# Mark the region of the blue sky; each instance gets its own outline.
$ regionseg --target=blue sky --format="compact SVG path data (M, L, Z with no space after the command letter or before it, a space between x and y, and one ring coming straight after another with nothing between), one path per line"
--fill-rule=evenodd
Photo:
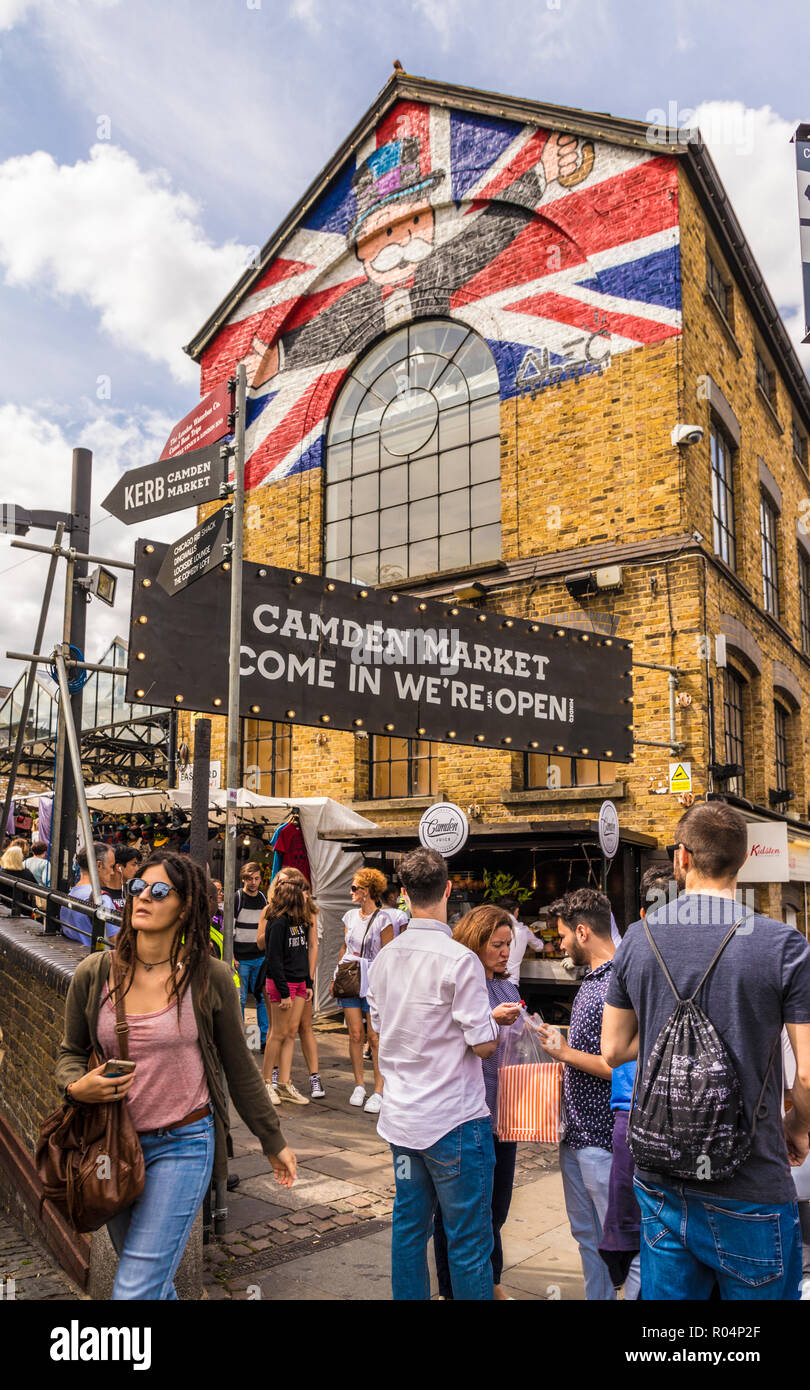
M122 469L149 462L197 394L196 371L180 350L237 277L254 247L263 244L384 85L396 57L409 73L642 120L656 109L698 119L777 303L797 340L800 285L797 224L789 136L795 123L810 116L798 7L783 0L764 6L751 0L687 0L660 7L645 0L391 0L384 6L339 0L0 0L0 317L3 347L0 380L0 500L67 508L71 447L93 447L97 465L94 546L125 557L135 538L97 506ZM30 646L44 570L0 537L0 575L6 600L0 648L0 684L16 678L5 648ZM95 654L127 623L126 584L114 613L92 606L87 647ZM167 539L186 530L193 517L183 514L153 528Z

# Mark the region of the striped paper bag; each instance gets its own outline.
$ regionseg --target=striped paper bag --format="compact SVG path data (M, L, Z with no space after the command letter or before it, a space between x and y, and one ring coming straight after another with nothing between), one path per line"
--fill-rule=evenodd
M498 1078L497 1133L500 1141L558 1143L562 1137L562 1092L563 1064L555 1061L506 1066L499 1069Z

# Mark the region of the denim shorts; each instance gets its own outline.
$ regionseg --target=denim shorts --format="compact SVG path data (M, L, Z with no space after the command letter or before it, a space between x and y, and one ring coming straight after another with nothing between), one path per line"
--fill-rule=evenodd
M353 1008L360 1008L365 1013L370 1013L370 1007L365 997L357 996L337 996L338 1002L342 1009Z

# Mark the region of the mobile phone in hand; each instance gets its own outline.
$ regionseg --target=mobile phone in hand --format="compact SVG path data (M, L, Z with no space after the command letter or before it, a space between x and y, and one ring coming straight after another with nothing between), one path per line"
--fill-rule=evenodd
M129 1075L135 1070L136 1064L134 1061L119 1059L109 1059L105 1065L102 1075L105 1077L123 1077Z

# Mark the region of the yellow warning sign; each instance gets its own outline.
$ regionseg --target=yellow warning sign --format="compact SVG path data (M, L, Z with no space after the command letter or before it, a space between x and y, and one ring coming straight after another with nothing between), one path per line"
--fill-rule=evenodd
M678 794L692 790L691 762L670 762L669 767L669 789L671 793Z

